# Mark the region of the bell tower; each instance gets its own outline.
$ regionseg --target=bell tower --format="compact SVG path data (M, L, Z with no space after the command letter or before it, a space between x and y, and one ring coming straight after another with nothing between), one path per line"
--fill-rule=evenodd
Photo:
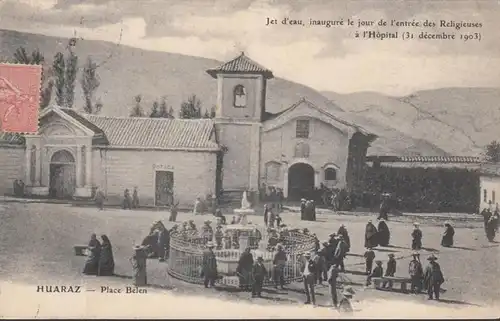
M239 56L213 69L207 70L207 73L217 80L218 85L215 121L219 142L226 148L222 163L222 187L225 191L248 190L258 191L259 186L261 142L261 124L265 111L266 90L267 80L273 78L272 72L251 60L242 52Z

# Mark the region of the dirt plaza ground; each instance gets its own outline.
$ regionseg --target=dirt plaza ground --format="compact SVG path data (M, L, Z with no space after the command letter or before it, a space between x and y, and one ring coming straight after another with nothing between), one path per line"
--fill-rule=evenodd
M134 244L141 241L155 220L162 220L168 228L174 224L167 221L169 211L107 209L100 211L91 207L78 207L66 204L29 204L12 202L0 204L0 280L30 284L92 284L96 286L111 284L131 284L132 269L129 260ZM298 213L286 212L282 214L285 223L292 227L307 227L311 232L316 233L321 241L327 239L328 234L336 231L341 223L345 224L350 234L352 250L346 261L346 272L343 276L357 291L354 304L373 299L387 299L457 307L495 305L499 303L498 289L500 284L498 277L500 259L499 244L487 242L480 220L456 221L455 247L443 249L440 245L443 221L426 218L392 217L388 224L391 230L391 247L376 249L376 256L386 264L388 253L394 253L397 259L397 276L406 276L411 252L410 247L411 222L415 220L420 222L423 233L422 261L426 264L426 258L431 252L437 255L446 279L441 302L428 302L425 295L415 295L364 289L363 284L366 277L360 273L364 270L363 257L364 229L368 218L375 220L376 215L340 215L322 211L317 217L317 222L301 222ZM201 286L183 283L168 276L166 272L166 263L148 259L148 280L152 289L182 295L199 295L233 301L242 300L267 305L285 304L301 305L305 298L300 282L290 285L285 290L265 289L263 299L250 299L249 293L219 289L205 289ZM117 277L98 278L81 275L85 257L74 256L73 245L86 244L91 233L107 234L113 245ZM317 300L320 307L329 307L331 303L327 287L319 286ZM198 227L211 216L194 216L190 213L179 213L178 221L194 219ZM248 218L255 223L262 223L262 216L252 216Z

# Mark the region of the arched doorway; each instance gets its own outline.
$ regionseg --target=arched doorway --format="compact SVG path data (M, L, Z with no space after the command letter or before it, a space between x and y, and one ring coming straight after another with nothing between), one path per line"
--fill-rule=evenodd
M312 199L314 191L314 170L312 166L308 164L304 163L297 163L292 165L289 169L288 176L288 200L300 200L301 198Z
M50 183L49 196L56 198L72 198L75 190L75 160L72 154L65 150L61 150L53 154L50 164Z

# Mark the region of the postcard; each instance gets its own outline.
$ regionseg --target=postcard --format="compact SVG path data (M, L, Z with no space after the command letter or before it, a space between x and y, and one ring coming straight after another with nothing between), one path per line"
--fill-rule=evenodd
M500 310L499 280L500 162L500 1L278 0L88 0L3 0L0 5L0 318L147 318L253 318L497 318Z

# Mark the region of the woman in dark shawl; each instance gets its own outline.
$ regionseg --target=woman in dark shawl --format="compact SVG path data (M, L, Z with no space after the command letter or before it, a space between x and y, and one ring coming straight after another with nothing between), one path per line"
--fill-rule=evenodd
M377 241L378 233L377 229L373 224L371 220L367 223L365 231L365 245L364 243L365 248L375 248L378 244L378 239Z
M99 241L97 239L96 234L92 234L88 245L88 249L89 253L84 267L83 273L87 275L97 275L98 273L98 269L101 249L101 245Z
M493 214L489 219L487 223L486 231L487 239L491 242L493 242L494 238L495 238L496 234L498 228L499 216L498 214Z
M380 219L378 225L378 241L379 245L384 246L388 246L390 241L390 231L384 219Z
M254 262L252 253L250 252L250 248L246 248L244 252L241 255L238 264L237 268L237 272L239 280L239 288L245 291L250 291L251 289L252 282L251 278L252 274L252 269Z
M445 231L442 237L441 245L444 247L449 247L453 246L454 240L453 240L455 232L454 229L449 222L445 222L444 227L445 225Z
M100 256L99 259L98 276L112 276L114 273L114 266L115 266L114 262L112 246L109 239L106 235L101 235L102 241Z

